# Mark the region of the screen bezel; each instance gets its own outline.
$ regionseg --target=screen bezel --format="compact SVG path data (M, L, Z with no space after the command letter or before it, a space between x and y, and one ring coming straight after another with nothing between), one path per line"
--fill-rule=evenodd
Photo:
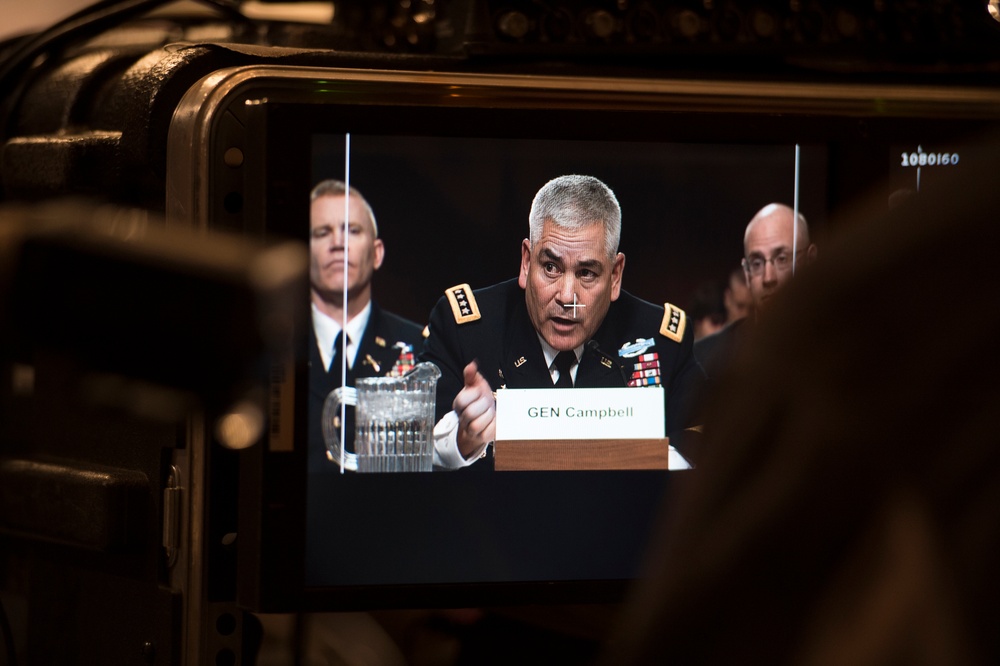
M828 159L828 218L876 188L890 188L889 160L871 160L871 155L920 140L953 141L975 134L995 120L1000 94L971 88L755 82L411 72L282 67L264 65L217 71L189 92L175 114L168 154L168 215L175 223L233 230L259 237L302 238L299 221L308 217L309 140L334 109L357 128L378 130L417 118L431 134L464 136L488 133L497 138L551 138L554 127L566 137L642 141L823 145ZM303 400L297 402L291 422L296 425L283 445L262 444L240 454L238 587L240 603L254 610L322 610L400 606L421 607L507 604L537 602L598 602L619 600L630 582L625 580L554 581L308 588L303 583L302 551L305 541L305 469ZM306 370L298 360L290 377L297 395L305 395ZM293 358L304 359L304 336L299 337ZM226 154L236 146L242 155L237 168Z

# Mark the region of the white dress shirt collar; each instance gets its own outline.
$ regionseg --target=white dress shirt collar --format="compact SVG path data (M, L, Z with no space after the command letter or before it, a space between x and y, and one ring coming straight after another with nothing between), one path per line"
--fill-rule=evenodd
M320 311L315 304L312 304L312 321L319 351L324 367L329 370L333 357L333 346L339 333L343 330L341 323ZM347 322L346 330L349 341L347 348L347 356L348 366L352 368L354 364L361 340L370 317L372 305L370 300L361 312Z

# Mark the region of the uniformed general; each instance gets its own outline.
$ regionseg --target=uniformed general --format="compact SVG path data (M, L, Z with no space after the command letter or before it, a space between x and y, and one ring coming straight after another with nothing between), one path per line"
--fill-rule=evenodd
M347 385L352 386L357 378L403 374L412 367L423 340L421 326L381 309L372 298L372 278L384 261L385 249L372 208L356 188L350 187L349 208L345 211L346 185L340 180L324 180L314 187L311 196L310 216L311 234L311 261L310 270L312 323L309 346L309 458L310 472L337 467L328 457L321 427L322 408L329 392L341 386L345 355ZM353 410L349 410L345 438L348 450L353 448ZM347 292L346 311L344 300L344 265L347 260Z
M620 207L614 194L600 179L572 174L551 180L534 196L529 217L529 238L522 241L519 277L475 292L467 284L449 288L431 313L422 359L438 364L442 372L437 395L438 422L435 428L435 464L449 469L466 466L488 455L488 444L494 440L496 424L495 391L502 388L587 387L640 387L660 384L665 390L666 432L670 434L691 425L687 419L688 402L700 388L704 377L692 354L692 334L684 312L673 305L653 305L621 290L625 256L618 251L621 225Z

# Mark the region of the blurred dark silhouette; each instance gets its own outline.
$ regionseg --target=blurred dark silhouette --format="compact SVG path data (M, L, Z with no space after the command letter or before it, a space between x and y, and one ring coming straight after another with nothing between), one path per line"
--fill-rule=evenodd
M729 324L745 317L751 312L752 302L744 272L741 267L736 267L729 273L723 295L726 314L726 323Z
M725 326L727 318L727 313L724 301L724 284L719 280L709 280L700 284L693 293L688 310L688 315L693 325L694 337L695 341L717 332Z
M649 577L637 586L606 662L617 664L991 664L1000 662L1000 535L999 356L995 351L1000 315L997 304L1000 190L993 184L1000 157L995 149L989 157L928 185L887 212L884 193L877 213L861 212L820 262L775 298L773 315L760 323L713 400L702 462L677 506L666 512L659 547L650 555Z

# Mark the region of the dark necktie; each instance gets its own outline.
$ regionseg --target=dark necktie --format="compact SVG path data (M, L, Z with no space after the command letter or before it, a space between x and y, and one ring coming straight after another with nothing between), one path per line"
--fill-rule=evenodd
M563 351L558 353L554 361L554 364L559 373L559 377L555 384L556 388L573 388L573 382L570 370L577 361L574 351Z
M340 372L342 360L341 354L344 343L344 333L342 329L338 334L333 345L333 354L329 372ZM350 344L350 339L348 335L347 340L347 344Z

